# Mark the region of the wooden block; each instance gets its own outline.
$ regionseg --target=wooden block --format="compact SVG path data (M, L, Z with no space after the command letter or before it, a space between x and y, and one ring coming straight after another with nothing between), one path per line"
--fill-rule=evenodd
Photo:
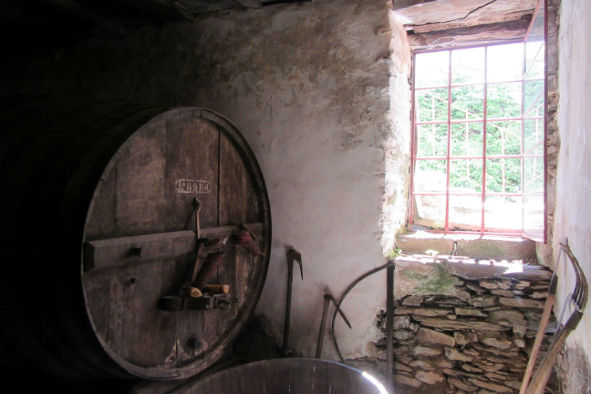
M185 299L185 306L184 304L185 309L201 309L210 310L214 308L214 298L209 296L201 296L203 297L195 298L189 297Z
M230 291L230 285L226 284L208 284L204 286L203 287L203 291L209 292L217 294L228 294Z

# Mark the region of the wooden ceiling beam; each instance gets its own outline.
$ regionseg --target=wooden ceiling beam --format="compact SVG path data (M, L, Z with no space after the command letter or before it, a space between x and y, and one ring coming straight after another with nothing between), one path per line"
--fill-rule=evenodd
M410 44L412 50L426 50L450 47L458 47L474 45L488 44L524 38L528 28L532 16L525 16L520 19L507 22L482 25L452 29L422 33L417 33L409 32L408 36Z
M508 22L514 20L520 20L523 16L533 14L537 0L444 0L432 1L402 0L398 1L394 0L395 11L404 25L406 30L416 33L425 33L462 28L480 25L487 25Z
M498 14L482 15L478 17L467 20L458 19L457 21L428 23L420 25L416 25L410 24L404 27L408 30L412 30L416 33L425 33L437 31L456 29L473 26L487 24L495 24L508 22L518 20L527 15L532 16L532 10L526 10L524 11L520 11L509 14Z

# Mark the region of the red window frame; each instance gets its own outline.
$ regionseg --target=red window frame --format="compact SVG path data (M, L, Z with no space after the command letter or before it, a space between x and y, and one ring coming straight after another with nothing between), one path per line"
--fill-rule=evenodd
M547 69L543 78L526 80L523 76L520 80L487 82L488 48L499 45L519 43L525 44L528 35L531 29L531 24L524 40L513 40L500 43L419 51L413 51L411 127L412 131L411 142L411 158L409 212L409 228L413 227L415 196L445 196L445 223L443 231L433 229L427 231L442 233L458 233L520 236L530 238L529 234L523 231L524 218L522 218L522 230L487 227L485 219L485 203L486 197L505 197L509 196L520 197L523 205L525 193L524 188L524 157L533 158L538 158L544 161L544 186L546 182L546 117L547 107L546 103L547 89ZM487 90L490 85L507 83L521 82L522 98L520 117L492 118L487 117ZM486 181L487 174L486 169L487 159L521 159L521 187L519 193L497 192L487 192ZM521 125L521 143L520 155L493 155L487 154L487 130L489 121L519 121ZM452 51L470 48L484 48L484 82L465 84L452 84ZM415 81L416 77L415 68L417 54L449 51L447 85L416 88ZM452 120L452 88L463 86L483 86L483 114L482 119L474 120ZM451 160L472 159L482 160L481 193L460 193L450 192ZM481 197L480 220L480 226L479 230L469 229L458 230L450 228L450 196L477 196ZM482 123L482 156L451 156L451 141L452 125L466 123ZM445 159L446 171L446 181L445 192L415 192L414 182L416 163L421 160L440 160ZM415 92L429 89L447 89L447 121L417 121L416 98ZM447 142L446 157L422 157L417 155L417 126L435 124L447 125ZM524 109L525 81L540 80L544 81L544 111L543 116L526 116L526 107ZM525 120L536 119L542 120L544 149L543 154L537 155L527 154L524 146L525 134ZM540 195L544 200L544 222L546 217L545 192L527 193L527 195ZM541 2L539 2L532 20L532 24L539 9ZM544 33L547 38L547 26ZM544 223L544 241L546 232ZM547 65L547 54L544 61Z

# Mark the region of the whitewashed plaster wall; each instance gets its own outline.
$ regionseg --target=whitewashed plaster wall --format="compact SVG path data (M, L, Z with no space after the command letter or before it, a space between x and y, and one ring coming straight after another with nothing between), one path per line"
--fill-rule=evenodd
M563 242L567 239L571 249L581 264L591 289L591 92L591 2L576 0L562 0L560 15L559 68L559 87L560 99L558 113L560 144L557 173L557 203L554 227L554 256L559 252L558 242ZM567 361L565 392L572 393L591 393L589 373L591 362L591 302L588 302L581 321L576 331L571 334L567 341L565 356ZM572 271L568 262L564 261L558 271L559 278L558 305L562 306L568 301L574 285Z
M408 173L410 103L408 89L408 53L399 59L391 59L388 53L404 54L404 45L397 44L390 47L393 34L403 44L407 41L401 28L391 30L392 15L386 2L338 2L318 2L316 16L311 16L309 11L282 16L296 24L316 26L308 44L297 60L297 71L287 80L281 78L279 67L271 72L278 74L276 86L268 86L263 96L269 95L268 117L254 120L272 133L266 135L261 161L268 182L273 216L274 240L268 279L256 313L265 317L275 338L282 338L286 272L285 249L291 245L303 254L304 282L295 274L291 316L290 343L297 352L305 356L314 355L322 309L322 296L326 287L337 297L355 277L383 262L383 253L389 249L394 238L391 233L404 224ZM385 279L376 274L351 292L343 306L354 328L350 331L339 319L336 330L341 350L346 359L373 355L372 341L376 339L375 314L385 302ZM324 357L336 357L327 335ZM294 33L283 28L276 32L282 36ZM318 23L326 26L317 31ZM248 107L244 101L239 107ZM295 105L285 105L291 100Z
M266 180L270 198L273 223L273 242L268 277L255 314L263 317L266 328L281 344L283 328L287 271L286 249L294 246L303 256L304 281L300 280L297 265L294 274L289 345L300 355L313 357L321 318L323 294L327 287L337 298L348 284L360 274L383 263L383 256L393 242L392 232L404 225L406 213L410 120L410 97L408 85L409 50L404 30L394 22L390 1L326 0L240 14L219 15L202 21L204 49L200 53L214 66L213 83L206 89L199 89L196 101L214 107L237 122L257 156ZM367 280L350 293L343 306L353 326L351 331L338 319L336 327L340 348L346 359L374 355L372 343L377 339L376 312L385 305L385 273ZM323 357L337 359L327 334Z

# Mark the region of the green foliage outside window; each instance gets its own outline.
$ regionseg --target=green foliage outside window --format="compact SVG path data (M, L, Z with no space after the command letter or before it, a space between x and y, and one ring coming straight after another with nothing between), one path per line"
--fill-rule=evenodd
M521 114L522 82L489 84L487 88L487 125L486 156L522 155L521 138L522 132L520 120L494 121L500 118L519 118ZM483 156L483 136L484 96L483 85L456 87L451 89L451 116L450 155L454 157L471 156ZM417 90L417 122L442 122L434 124L417 124L417 136L418 144L417 153L419 157L439 157L443 158L447 156L447 146L448 88ZM492 158L486 161L487 192L496 192L517 193L521 192L521 158ZM450 172L450 187L466 192L482 192L482 160L467 159L465 160L452 160ZM425 160L421 167L445 173L445 164L440 161Z

